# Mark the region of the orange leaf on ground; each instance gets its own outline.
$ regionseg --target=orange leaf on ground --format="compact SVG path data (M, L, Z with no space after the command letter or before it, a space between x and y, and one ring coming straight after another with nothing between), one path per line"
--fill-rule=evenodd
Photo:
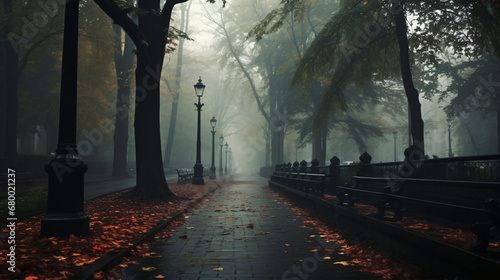
M68 239L64 240L53 237L47 238L40 238L40 225L43 215L39 215L28 218L16 224L16 235L18 252L22 252L17 266L22 267L22 274L27 276L24 280L49 279L69 279L82 272L98 259L110 252L132 245L131 241L149 231L161 221L170 218L178 211L187 207L190 200L180 200L151 203L123 197L124 191L85 202L85 210L90 219L91 233L83 237L78 237L71 235ZM185 198L194 197L198 198L208 192L215 187L215 183L210 184L191 186L187 189L185 185L180 186L176 184L170 185L170 189L177 195ZM0 256L5 256L10 251L7 242L0 242ZM95 273L93 279L113 279L113 276L105 273ZM10 279L11 275L9 271L3 269L0 273L0 279ZM167 228L157 235L163 238L170 236L172 231ZM172 222L168 227L173 227L185 221L181 218ZM8 234L8 227L1 227L0 236ZM146 253L143 249L134 251L139 255ZM156 257L160 255L149 255Z

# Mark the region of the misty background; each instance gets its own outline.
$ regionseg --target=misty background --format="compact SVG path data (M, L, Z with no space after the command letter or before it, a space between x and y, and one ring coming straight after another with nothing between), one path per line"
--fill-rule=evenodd
M342 161L358 161L359 155L365 151L373 156L372 163L404 160L403 150L409 146L407 102L400 78L388 78L384 81L374 79L363 88L348 86L344 92L345 108L335 111L318 135L312 131L313 118L329 80L321 80L305 95L299 87L291 88L291 80L299 61L314 39L339 7L339 0L312 0L303 20L286 19L281 29L258 40L247 35L271 11L280 7L280 0L246 0L230 1L224 9L221 3L209 4L201 0L194 0L175 6L172 26L186 33L189 38L176 38L169 46L160 80L162 145L165 168L192 167L195 162L196 129L195 94L193 86L201 78L206 87L202 101L202 163L207 168L211 163L211 127L209 122L213 115L217 120L215 139L215 166L219 170L220 145L219 138L222 134L232 151L236 172L257 173L260 167L317 158L323 166L334 155ZM62 52L62 33L64 14L61 9L53 14L37 15L41 8L34 4L19 12L24 18L17 31L26 41L17 41L19 50L18 116L16 120L9 119L7 81L9 71L2 60L0 68L0 113L0 125L3 137L0 137L0 155L7 159L23 155L39 155L47 163L56 146ZM461 92L477 93L482 97L490 90L470 76L477 69L491 67L483 79L488 80L488 73L493 73L493 81L499 80L499 62L492 54L489 59L459 56L444 48L438 56L445 62L439 71L431 65L417 64L414 75L420 95L425 131L425 152L430 157L466 156L498 153L498 93L486 98L462 98L462 110L458 113L449 108L451 103ZM125 49L125 34L117 35L110 19L90 0L81 0L78 94L78 148L83 160L111 170L117 93L117 75L114 50L116 41ZM135 103L134 70L133 66L126 71L131 84L128 117L128 168L135 168L134 134L133 129ZM16 152L6 146L6 126L17 121ZM3 44L0 48L0 57L6 57L6 49ZM283 123L282 131L273 126L279 120ZM418 28L418 24L410 25L409 35ZM175 130L171 129L173 113L176 119ZM457 82L457 77L477 83ZM3 25L9 17L2 13ZM172 133L169 153L167 146ZM433 72L433 80L429 78L429 72ZM281 138L273 142L272 137Z

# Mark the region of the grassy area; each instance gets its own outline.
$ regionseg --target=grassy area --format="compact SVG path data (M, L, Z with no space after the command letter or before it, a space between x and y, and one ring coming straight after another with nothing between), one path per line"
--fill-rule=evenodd
M39 190L34 190L24 193L16 195L15 200L15 217L19 219L25 218L30 216L36 213L43 211L47 209L47 189L37 189ZM0 220L5 221L8 216L8 197L2 197L0 200Z

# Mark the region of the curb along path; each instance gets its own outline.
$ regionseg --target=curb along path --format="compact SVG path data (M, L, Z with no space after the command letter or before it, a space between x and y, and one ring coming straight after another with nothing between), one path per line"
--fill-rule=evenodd
M225 184L225 178L220 182L215 182L215 187L208 191L200 197L190 202L186 207L182 208L170 218L159 222L156 226L140 237L130 242L130 246L122 249L119 249L109 253L98 260L90 267L81 273L78 277L78 279L93 279L94 274L111 268L124 257L131 252L132 249L150 240L162 230L177 219L181 217L192 208L196 207L208 196L219 189L221 185Z
M242 279L358 279L379 279L373 275L357 271L354 267L347 267L332 264L337 261L343 261L346 257L335 252L335 244L323 242L312 230L306 228L302 220L296 216L284 203L269 190L267 183L261 179L246 177L220 188L208 201L190 215L184 224L177 227L175 232L171 238L151 243L150 249L162 257L156 258L137 258L135 263L121 270L122 279L156 279L160 278L177 280Z

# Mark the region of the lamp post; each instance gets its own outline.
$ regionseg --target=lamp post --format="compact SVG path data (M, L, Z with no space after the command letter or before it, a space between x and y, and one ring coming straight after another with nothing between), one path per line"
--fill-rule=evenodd
M396 156L396 143L397 135L397 131L393 131L394 143L394 161L395 163L397 159Z
M198 103L194 103L197 109L198 113L197 135L196 156L196 162L194 166L194 173L193 184L204 185L203 170L203 166L201 162L201 135L200 131L201 115L201 108L205 105L201 103L201 98L204 92L205 86L202 82L201 77L200 77L197 84L194 85L196 95L198 98Z
M225 148L225 156L226 154L225 159L225 166L224 175L227 175L227 160L228 146L229 146L227 142L226 141Z
M210 122L212 129L212 162L210 170L210 179L216 179L216 169L214 161L215 161L215 157L214 142L214 136L216 132L215 129L216 123L217 121L214 116L213 116Z
M232 174L231 158L232 153L231 148L229 148L229 152L228 161L229 161L228 166L229 170L229 174Z
M48 197L47 212L41 223L41 235L48 237L56 236L66 238L72 234L83 235L89 233L89 218L84 211L84 174L87 169L87 165L83 164L82 160L78 153L76 142L77 108L77 76L78 54L78 36L79 0L68 0L65 9L62 70L60 101L59 124L58 144L54 158L44 167L48 174Z
M222 134L219 139L220 141L220 161L219 176L223 176L223 168L222 161L223 163L222 159L223 143L224 138Z
M231 173L232 171L233 175L236 169L234 154L235 153L231 152L231 156L232 158L231 163L232 161Z

